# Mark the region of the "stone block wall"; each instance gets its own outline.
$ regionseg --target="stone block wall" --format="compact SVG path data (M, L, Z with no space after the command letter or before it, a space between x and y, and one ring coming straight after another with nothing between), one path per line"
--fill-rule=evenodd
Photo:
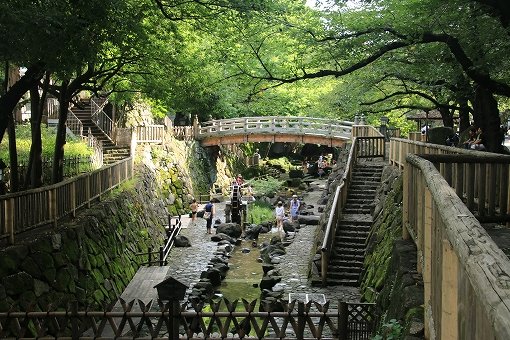
M165 203L156 197L155 179L149 171L143 171L139 178L133 180L79 215L74 220L60 223L56 229L49 229L42 233L30 233L23 242L0 250L0 310L45 310L65 307L68 303L77 301L80 308L91 308L110 302L120 295L136 272L141 262L147 261L147 256L136 255L140 253L146 253L149 247L159 247L163 242L165 235L163 224L167 219Z

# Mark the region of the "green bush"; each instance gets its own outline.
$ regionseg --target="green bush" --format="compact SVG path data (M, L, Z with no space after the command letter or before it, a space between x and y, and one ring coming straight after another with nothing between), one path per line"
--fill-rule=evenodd
M31 143L31 132L29 123L16 126L16 142L18 158L19 163L27 163L29 158ZM65 157L86 157L92 155L92 150L81 139L68 136L66 141L65 150ZM52 159L54 153L56 133L55 128L42 128L42 157L48 159ZM4 160L7 164L9 159L8 139L5 135L0 146L0 159Z
M381 328L382 334L378 334L371 340L398 340L401 338L402 332L402 327L399 322L395 319L391 319L388 323L383 324Z
M266 196L273 195L281 189L285 183L285 181L270 177L267 178L250 180L252 181L248 182L251 184L253 191L256 196Z
M274 219L273 212L273 208L270 204L258 201L249 204L247 222L254 224L259 224L265 222L271 221Z

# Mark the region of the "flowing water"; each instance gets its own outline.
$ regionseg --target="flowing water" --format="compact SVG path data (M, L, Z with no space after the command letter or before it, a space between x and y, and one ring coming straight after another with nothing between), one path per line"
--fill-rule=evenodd
M259 284L263 275L262 264L259 260L260 256L260 251L256 245L254 248L253 241L247 240L243 240L241 246L236 246L229 261L229 270L220 287L221 295L230 301L237 299L245 299L250 302L256 299L259 300L261 291L260 292ZM269 234L261 234L256 242L258 245L265 241L269 241L273 235ZM244 253L242 249L249 249L249 253Z

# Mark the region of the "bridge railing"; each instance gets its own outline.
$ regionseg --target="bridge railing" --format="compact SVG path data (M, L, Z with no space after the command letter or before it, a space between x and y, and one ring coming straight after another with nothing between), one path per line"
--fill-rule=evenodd
M45 187L0 196L0 239L8 239L10 243L14 244L16 234L45 225L51 224L56 225L58 220L68 215L74 215L77 209L86 205L90 207L91 202L133 176L132 158L128 158L109 166Z
M268 117L250 117L207 121L197 128L195 138L199 140L211 136L224 135L255 132L260 134L269 133L276 133L286 131L290 133L311 134L334 138L346 138L351 136L352 126L352 122L324 119L319 118L299 117L272 116Z
M409 154L406 158L404 169L403 239L412 238L418 247L418 269L423 275L425 298L425 338L460 339L510 339L510 260L495 243L457 194L457 188L453 189L433 163L417 155ZM493 175L497 175L498 171L502 171L508 179L508 165L505 161ZM480 180L488 172L481 172L477 178L471 177L470 181ZM430 159L437 164L444 159L435 156ZM502 192L508 190L508 181L504 187L501 183ZM447 174L450 170L444 170L442 174ZM476 165L468 163L468 168ZM480 168L486 166L479 163ZM471 161L475 160L462 158Z

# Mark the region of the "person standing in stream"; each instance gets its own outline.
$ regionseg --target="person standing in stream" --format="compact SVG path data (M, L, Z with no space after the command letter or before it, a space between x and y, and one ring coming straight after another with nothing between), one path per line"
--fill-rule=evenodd
M212 223L215 211L215 208L212 202L210 200L205 206L204 219L206 219L206 231L208 234L212 234L212 228L211 230L212 224Z

